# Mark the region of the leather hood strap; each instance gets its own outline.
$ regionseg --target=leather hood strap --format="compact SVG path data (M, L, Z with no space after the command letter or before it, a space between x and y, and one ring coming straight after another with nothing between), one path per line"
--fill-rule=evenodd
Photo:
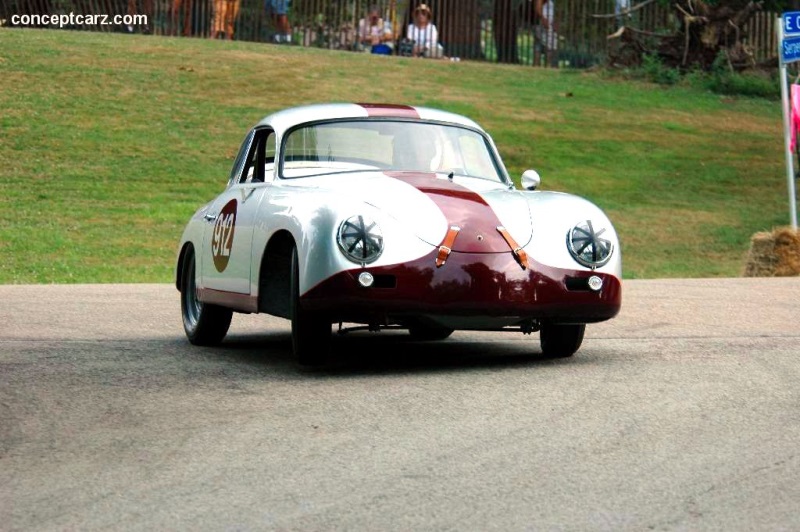
M436 260L436 264L437 268L444 265L452 250L452 247L460 230L460 227L453 225L449 229L442 243L439 248Z
M497 230L504 239L511 249L515 258L524 271L529 268L527 253L521 248L506 229L504 226L497 226Z

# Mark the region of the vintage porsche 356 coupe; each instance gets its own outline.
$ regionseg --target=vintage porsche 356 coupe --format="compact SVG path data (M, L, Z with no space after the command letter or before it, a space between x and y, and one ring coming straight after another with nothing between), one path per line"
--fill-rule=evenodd
M209 345L223 341L234 312L267 313L291 320L293 349L302 364L320 364L329 356L333 323L363 324L373 330L401 326L418 340L442 340L458 329L539 332L542 353L560 358L574 354L582 343L586 324L611 319L621 306L621 258L617 235L607 216L591 202L573 195L537 190L541 179L532 169L521 175L521 190L514 186L491 138L475 122L455 114L427 108L372 104L326 104L287 109L266 117L245 136L223 192L193 215L180 241L176 272L185 332L192 344Z

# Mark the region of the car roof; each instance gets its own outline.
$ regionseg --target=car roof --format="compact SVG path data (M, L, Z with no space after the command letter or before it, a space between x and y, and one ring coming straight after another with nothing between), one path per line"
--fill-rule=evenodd
M271 126L279 136L290 128L300 124L323 120L330 120L354 118L395 118L442 122L468 127L483 132L482 128L472 120L457 114L431 108L389 104L327 103L329 104L317 104L291 108L279 111L266 117L259 122L257 126Z

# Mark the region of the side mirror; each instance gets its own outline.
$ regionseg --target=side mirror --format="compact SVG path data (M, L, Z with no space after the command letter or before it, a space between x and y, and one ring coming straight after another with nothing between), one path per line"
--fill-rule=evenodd
M528 190L536 190L540 186L541 180L540 175L534 170L530 169L523 172L521 179L521 184L523 189Z

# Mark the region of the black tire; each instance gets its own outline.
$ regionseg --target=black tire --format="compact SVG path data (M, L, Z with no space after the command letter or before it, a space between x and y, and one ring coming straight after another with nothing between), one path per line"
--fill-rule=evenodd
M196 263L194 251L190 250L184 260L181 282L181 311L185 333L190 342L195 345L210 346L219 344L224 338L229 328L232 317L232 311L227 308L201 302L197 299L195 274L196 268Z
M292 339L292 349L299 363L305 366L317 366L322 365L327 361L330 350L331 338L331 321L323 315L317 314L304 309L300 302L299 293L299 264L296 246L292 251L291 277L290 288L290 307Z
M581 346L585 331L585 324L570 324L566 325L546 324L542 324L540 332L540 342L542 351L545 356L553 358L563 358L572 356Z
M449 337L454 331L453 329L434 325L425 325L417 324L409 327L409 333L412 339L418 341L434 341L443 340Z

